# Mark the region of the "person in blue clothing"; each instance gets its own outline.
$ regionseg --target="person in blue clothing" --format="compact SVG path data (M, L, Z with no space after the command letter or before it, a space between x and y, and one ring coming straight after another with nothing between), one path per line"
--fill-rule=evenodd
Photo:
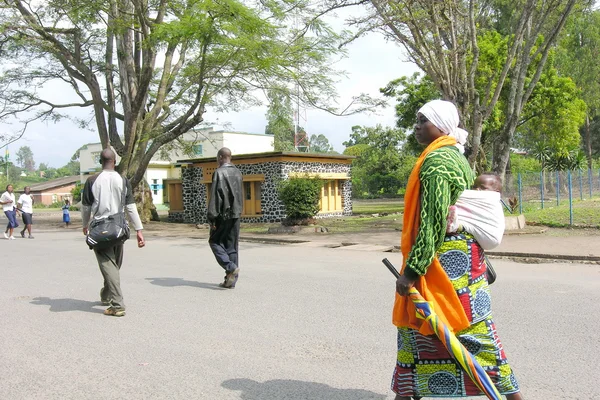
M70 211L69 213L70 205L70 201L67 199L66 198L64 206L62 207L63 215L63 221L66 225L64 226L67 228L69 227L70 219Z

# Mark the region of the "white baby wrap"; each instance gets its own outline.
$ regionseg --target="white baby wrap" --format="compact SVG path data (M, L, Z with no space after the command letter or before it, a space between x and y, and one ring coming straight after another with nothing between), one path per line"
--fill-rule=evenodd
M492 249L500 245L505 228L505 220L501 202L500 193L492 191L474 190L465 190L458 199L454 207L450 211L449 215L448 232L454 232L461 224L465 231L473 235L483 249L488 250Z

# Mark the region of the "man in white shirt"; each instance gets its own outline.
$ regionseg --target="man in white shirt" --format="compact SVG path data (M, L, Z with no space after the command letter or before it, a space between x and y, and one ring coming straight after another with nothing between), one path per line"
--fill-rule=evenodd
M0 197L0 203L6 216L8 219L8 224L3 236L7 239L14 240L13 231L14 233L14 228L18 227L18 223L16 219L16 207L15 196L13 192L13 186L9 184L6 188L6 191Z
M25 226L20 233L23 238L25 238L25 231L27 231L29 239L35 238L31 235L32 224L33 205L34 201L33 197L30 193L30 187L24 187L24 193L18 198L18 207L21 211L22 217L23 222Z
M83 234L87 235L91 218L102 219L126 210L134 230L137 232L137 242L139 248L144 247L145 243L142 233L143 227L137 210L131 185L128 180L123 178L119 173L114 170L116 157L115 153L109 148L102 151L100 158L103 168L102 172L87 179L82 194L82 206ZM120 270L123 258L123 243L107 249L94 250L101 272L104 278L104 285L100 292L101 302L110 307L104 311L105 315L121 317L125 315L125 307L120 286ZM126 191L125 204L122 204L123 189Z

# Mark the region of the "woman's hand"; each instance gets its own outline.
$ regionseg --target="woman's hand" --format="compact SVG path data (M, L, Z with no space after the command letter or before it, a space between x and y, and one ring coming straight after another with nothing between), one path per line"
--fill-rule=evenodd
M399 295L404 296L408 295L409 291L414 285L416 281L415 280L411 280L405 276L403 274L401 277L397 279L396 284L396 290Z

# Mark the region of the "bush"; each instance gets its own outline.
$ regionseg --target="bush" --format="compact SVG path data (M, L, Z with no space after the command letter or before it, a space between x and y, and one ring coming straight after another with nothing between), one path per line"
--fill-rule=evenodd
M79 183L77 183L75 187L71 190L71 194L73 195L73 203L78 203L80 200L81 202L81 193L83 189L83 184Z
M284 204L287 215L288 223L310 219L316 215L320 209L319 201L321 196L321 190L324 182L318 178L311 178L307 175L303 177L293 178L280 182L278 187L279 197Z

